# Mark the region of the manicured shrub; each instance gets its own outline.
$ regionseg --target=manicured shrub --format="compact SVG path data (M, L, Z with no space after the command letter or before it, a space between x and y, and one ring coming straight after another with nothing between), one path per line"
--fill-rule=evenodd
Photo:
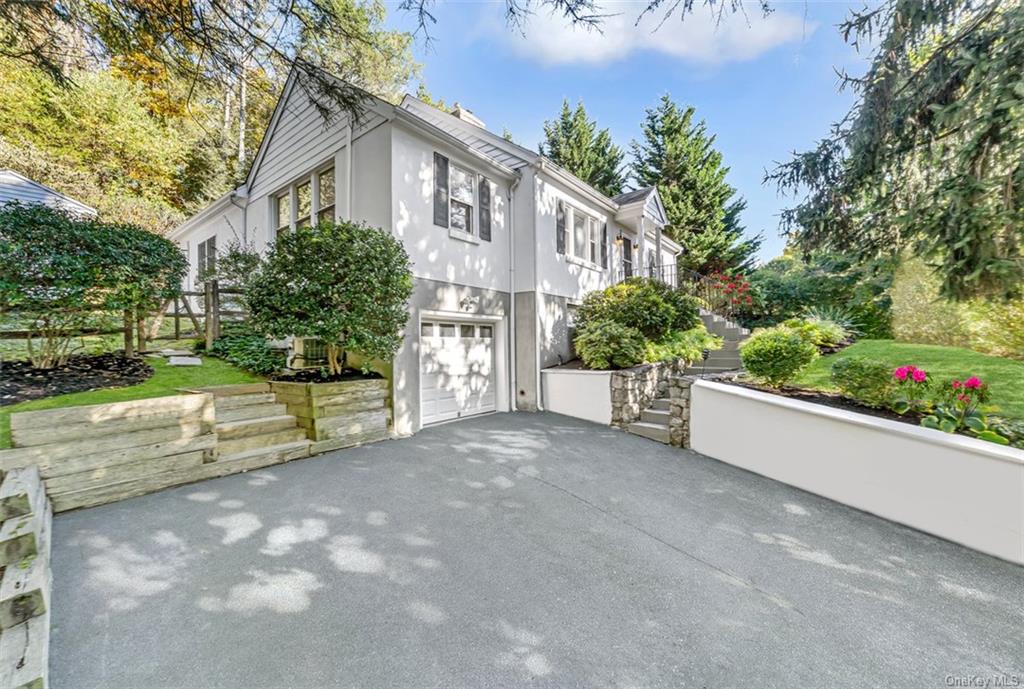
M812 318L792 318L781 323L783 327L790 329L798 334L806 341L818 347L834 347L847 340L848 333L842 326L834 322Z
M44 206L12 203L0 209L0 313L16 313L23 328L29 331L27 346L33 365L38 368L51 368L64 363L71 352L72 336L100 314L122 317L123 312L131 312L133 320L157 309L162 301L178 294L187 263L179 248L168 240L133 225L108 223L91 218L83 218Z
M588 324L599 321L612 321L628 328L635 328L645 337L652 340L661 339L676 325L678 316L673 303L666 298L666 290L660 282L644 278L630 278L624 282L587 294L577 313L578 328L585 328Z
M250 311L250 323L256 332L274 338L293 336L318 338L325 343L329 373L336 376L345 368L345 352L357 352L369 359L391 360L401 344L401 332L408 318L408 303L413 287L409 258L401 242L388 233L361 223L322 223L314 228L303 228L279 236L254 277L247 282L246 301Z
M690 363L700 360L704 349L719 349L722 344L722 339L709 333L703 323L687 330L678 330L670 332L658 342L647 342L645 352L644 361L649 362L671 361L680 359Z
M283 352L271 348L266 337L255 333L246 327L239 327L217 339L209 351L211 355L221 358L238 367L259 375L270 375L282 369L285 363Z
M843 395L871 407L883 407L889 402L893 392L894 381L890 367L884 363L861 357L849 357L840 359L833 364L831 370L831 379Z
M597 320L580 327L574 341L576 352L585 364L591 369L604 370L616 368L627 368L643 362L645 353L645 342L643 334L638 330L610 320Z
M757 331L741 345L740 352L743 365L751 375L772 387L779 387L791 380L803 369L819 356L817 347L806 340L797 333L787 328L778 327Z
M672 331L687 331L702 324L700 317L700 302L698 298L659 281L647 281L654 291L658 292L662 298L672 309L674 313L670 326Z

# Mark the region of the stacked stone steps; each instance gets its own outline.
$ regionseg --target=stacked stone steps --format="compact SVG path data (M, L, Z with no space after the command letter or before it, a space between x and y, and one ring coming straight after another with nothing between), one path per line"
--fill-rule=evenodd
M710 333L723 338L723 345L721 349L711 351L707 360L696 362L685 370L685 374L696 375L714 373L719 373L742 369L742 362L739 355L739 345L751 334L749 330L719 315L709 311L701 310L700 316L705 326Z
M7 470L0 485L0 564L2 571L0 578L0 689L44 689L48 686L49 602L52 580L50 565L50 548L52 521L52 508L44 490L38 467L32 466Z
M670 444L670 404L668 398L656 398L648 409L642 410L640 420L627 424L627 430L631 433L666 444Z
M244 464L256 466L263 460L273 463L309 454L310 440L294 415L288 414L286 404L278 403L266 384L257 389L243 387L233 394L228 389L227 394L215 395L214 403L215 407L218 463L238 461Z

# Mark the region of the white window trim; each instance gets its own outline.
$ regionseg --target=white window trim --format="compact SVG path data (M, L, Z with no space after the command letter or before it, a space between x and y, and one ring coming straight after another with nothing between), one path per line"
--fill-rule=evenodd
M285 230L285 226L277 224L279 216L279 198L287 193L289 197L290 215L287 231L295 231L298 220L298 187L306 183L310 184L310 215L308 219L311 226L317 226L320 207L319 178L321 174L329 170L334 169L335 197L333 220L338 221L338 179L337 168L332 159L328 162L319 166L309 173L298 177L288 184L271 193L271 214L274 225L274 235Z
M601 229L602 221L597 217L568 202L563 201L563 205L566 215L566 251L564 255L566 261L593 270L601 271L606 270L600 265L601 247ZM586 258L581 257L576 255L575 219L577 212L587 218L587 241L585 246ZM597 252L597 261L590 261L589 256L589 248L591 243L595 244Z

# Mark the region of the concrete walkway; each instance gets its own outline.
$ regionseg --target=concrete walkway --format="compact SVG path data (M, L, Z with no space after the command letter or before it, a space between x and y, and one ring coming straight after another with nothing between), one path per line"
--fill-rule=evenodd
M60 516L55 521L52 663L53 689L409 687L944 687L1014 675L1024 682L1024 569L847 508L701 456L580 421L549 414L500 414L428 429L409 439L385 442Z

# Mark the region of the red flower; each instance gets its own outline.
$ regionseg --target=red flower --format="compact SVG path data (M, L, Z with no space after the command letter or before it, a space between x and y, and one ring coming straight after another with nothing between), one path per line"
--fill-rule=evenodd
M959 389L962 385L961 381L957 380L953 380L952 382L952 386L954 390Z

